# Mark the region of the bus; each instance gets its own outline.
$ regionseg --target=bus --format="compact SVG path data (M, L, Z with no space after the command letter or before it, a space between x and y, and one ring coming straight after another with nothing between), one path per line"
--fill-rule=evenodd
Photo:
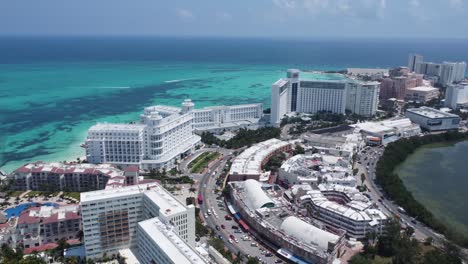
M198 196L198 203L199 205L203 204L203 198L201 192Z

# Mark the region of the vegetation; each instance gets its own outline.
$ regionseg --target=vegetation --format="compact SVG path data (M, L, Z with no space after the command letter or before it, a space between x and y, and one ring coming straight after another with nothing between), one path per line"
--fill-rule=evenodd
M185 175L184 176L176 177L171 177L167 176L167 172L164 170L161 171L157 170L153 170L149 173L144 175L148 178L157 180L161 182L163 184L194 184L194 180L189 177Z
M191 168L191 173L201 173L207 167L210 162L214 160L220 156L220 153L216 152L204 152L191 162L187 167Z
M279 138L281 132L279 128L271 127L264 127L256 130L240 129L236 135L232 138L226 141L217 138L211 133L207 132L203 132L201 136L202 142L208 145L218 145L218 146L230 149L235 149L247 146L267 140L273 138Z
M418 148L427 144L442 142L453 142L468 139L468 133L450 132L442 134L428 135L421 137L404 138L392 143L387 146L383 155L377 164L376 171L376 179L390 198L405 209L408 214L414 217L418 217L418 220L424 223L433 229L444 234L450 239L461 246L468 247L468 238L462 234L456 232L445 226L433 216L433 214L417 201L409 191L405 187L402 181L394 171L396 167Z
M293 155L305 154L305 150L304 149L301 145L298 144L297 143L293 152Z
M396 220L392 220L387 226L383 235L379 236L376 243L370 234L364 242L364 250L361 254L356 255L350 260L349 264L366 264L381 263L404 264L424 264L428 263L451 264L461 264L461 262L457 248L452 245L448 245L442 250L427 246L423 247L416 239L412 238L414 230L410 227L402 231L399 224Z
M78 192L64 192L62 196L65 197L70 197L75 199L79 201L80 201L80 193Z
M267 171L276 171L280 168L282 164L286 159L286 155L283 153L278 153L270 158L266 164L264 165L263 169Z

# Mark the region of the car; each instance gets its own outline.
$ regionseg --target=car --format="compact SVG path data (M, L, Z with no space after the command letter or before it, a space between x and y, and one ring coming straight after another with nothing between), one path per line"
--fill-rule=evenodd
M220 235L218 235L218 238L222 240L223 240L223 237Z
M241 234L243 232L241 230L237 229L233 232Z
M216 230L220 230L220 229L219 225L216 225L215 229L216 227Z
M262 260L260 256L257 256L257 260L261 262Z
M206 212L204 215L204 218L208 218L208 216Z
M265 257L272 257L273 255L273 254L269 252L265 254Z
M232 229L238 229L240 228L236 225L232 225Z
M378 201L382 203L382 199L379 198Z
M252 247L257 247L258 245L258 244L254 242L250 244Z
M225 215L224 219L225 217L225 220L229 221L232 220L232 217L228 215Z
M237 243L239 243L239 240L236 238L233 240Z
M234 240L235 240L235 239L234 235L230 234L229 237Z
M234 242L232 241L234 240L230 239L227 241L232 244Z
M223 229L225 229L225 225L222 224L221 227Z
M279 263L277 264L282 263L284 262L280 259L276 259L275 262L275 263Z
M412 219L411 222L412 223L416 225L417 223L418 222L414 219Z

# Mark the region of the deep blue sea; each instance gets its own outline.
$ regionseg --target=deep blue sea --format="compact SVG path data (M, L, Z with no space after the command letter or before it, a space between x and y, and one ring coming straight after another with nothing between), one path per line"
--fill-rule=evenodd
M29 161L58 161L74 159L85 154L79 146L85 138L87 129L97 122L128 122L136 120L143 107L153 104L179 105L184 98L192 98L198 107L211 105L262 102L268 107L270 85L279 78L283 77L286 69L292 67L310 70L336 70L348 67L389 67L406 65L408 53L415 52L422 54L428 61L459 60L468 61L468 40L334 39L311 40L289 39L176 38L137 37L0 37L0 168L8 172ZM334 78L334 76L317 74L315 78Z

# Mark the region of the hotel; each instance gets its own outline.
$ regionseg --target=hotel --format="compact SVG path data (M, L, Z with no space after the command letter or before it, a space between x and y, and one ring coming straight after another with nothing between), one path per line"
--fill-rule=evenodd
M109 255L117 253L121 250L129 249L143 263L205 263L194 249L195 239L195 209L192 205L186 206L181 203L157 183L149 183L105 190L81 193L81 213L83 221L84 244L87 258L100 258L105 254Z
M272 85L271 102L271 116L270 123L277 126L285 115L292 112L313 114L319 112L324 111L343 114L348 110L354 113L365 116L371 116L375 114L378 105L379 89L379 83L375 82L364 82L352 80L308 80L299 78L300 70L291 69L287 71L287 78L279 80Z
M130 124L116 124L100 123L89 128L86 144L87 161L91 163L110 163L125 167L132 165L137 165L143 169L173 168L178 160L191 153L200 142L200 137L193 132L198 131L209 131L216 132L241 128L257 128L259 119L263 116L261 104L255 104L209 107L201 109L194 109L194 104L189 98L182 103L182 108L158 105L145 108L138 123Z
M453 109L465 108L468 107L468 82L464 82L462 83L449 85L446 91L445 100L445 105Z

